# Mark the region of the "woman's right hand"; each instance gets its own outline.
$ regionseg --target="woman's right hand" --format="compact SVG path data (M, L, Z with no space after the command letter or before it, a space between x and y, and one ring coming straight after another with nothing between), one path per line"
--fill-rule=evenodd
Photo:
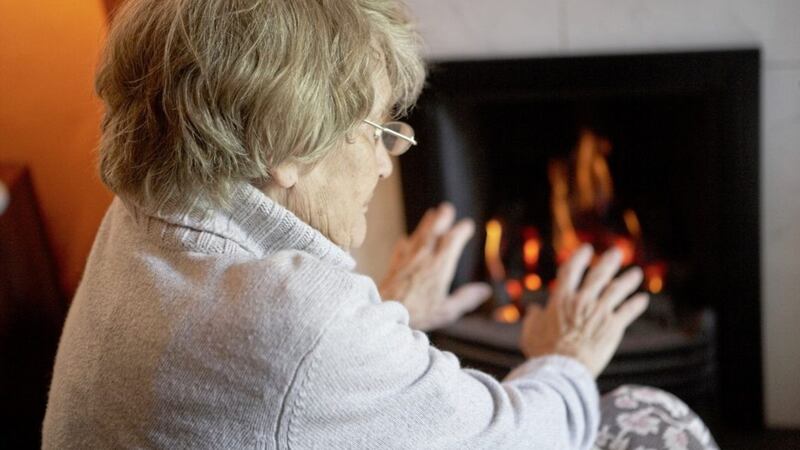
M625 301L642 282L642 271L637 267L631 268L617 278L612 279L621 267L622 253L616 249L608 250L588 273L582 285L580 283L593 255L593 249L585 244L559 270L555 287L545 308L535 305L529 307L523 322L520 346L524 355L529 358L551 354L558 354L572 357L583 363L596 378L602 372L614 354L628 325L636 319L647 308L648 294L638 294Z

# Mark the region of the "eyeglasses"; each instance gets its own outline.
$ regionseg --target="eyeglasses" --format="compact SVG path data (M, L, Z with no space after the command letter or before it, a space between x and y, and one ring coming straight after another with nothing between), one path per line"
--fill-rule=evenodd
M394 156L398 156L404 153L413 145L417 145L417 141L414 138L414 130L409 124L397 121L388 122L382 125L376 123L366 119L362 121L376 128L374 136L376 140L380 138L384 146L390 155Z

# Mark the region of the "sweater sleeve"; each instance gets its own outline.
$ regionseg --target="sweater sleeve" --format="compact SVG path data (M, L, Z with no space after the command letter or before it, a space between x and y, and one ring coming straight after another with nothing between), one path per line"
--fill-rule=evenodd
M303 362L285 403L283 427L286 447L295 448L514 448L587 449L593 444L599 420L598 394L595 382L585 367L571 358L553 356L531 359L517 368L502 382L480 371L462 368L454 355L431 346L425 333L409 328L407 310L397 301L378 302L374 300L340 310Z

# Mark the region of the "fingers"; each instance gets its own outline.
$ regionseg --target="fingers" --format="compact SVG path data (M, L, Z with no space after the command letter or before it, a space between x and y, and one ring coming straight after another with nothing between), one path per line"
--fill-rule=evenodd
M649 295L645 293L641 293L632 297L620 307L614 314L614 318L623 330L627 327L646 310L649 302Z
M643 276L641 269L637 267L633 267L609 284L598 301L586 320L588 329L596 329L611 316L615 309L638 288L641 283Z
M587 244L583 244L568 261L559 268L557 276L557 284L555 289L548 302L548 310L558 310L559 324L562 328L574 321L574 295L586 270L590 264L593 254L593 248Z
M434 252L436 244L442 235L449 230L455 217L455 211L451 204L447 203L442 203L439 207L431 209L426 212L412 235L407 238L402 248L402 256L397 258L398 265L404 266L407 270L412 271L416 270L419 266L427 264L428 257Z
M441 239L437 250L441 263L441 272L446 278L446 284L449 284L454 274L458 262L468 241L472 238L475 230L474 222L470 219L462 219L446 234Z
M579 296L588 299L595 299L620 269L622 261L622 254L619 249L614 248L604 253L597 264L590 270L579 293Z
M450 295L445 304L446 312L448 321L452 321L456 320L465 314L472 311L489 298L493 292L491 286L486 283L468 283L456 289L454 293Z
M409 251L409 238L403 237L396 242L391 255L390 260L389 267L392 268L398 266L406 257Z
M579 292L575 297L574 304L567 312L570 322L590 321L594 322L591 316L597 315L598 306L597 299L601 291L603 291L620 268L622 261L622 254L620 250L616 248L612 248L604 253L597 264L590 270Z
M609 312L615 310L620 303L637 289L643 280L643 275L642 270L638 267L633 267L609 284L603 293L598 303L598 309L602 308Z
M410 238L412 249L418 249L425 246L431 246L437 241L435 240L449 230L455 219L455 210L451 203L444 202L434 209L429 209L424 216Z
M437 209L433 208L428 208L412 234L409 239L412 241L418 240L421 235L426 233L432 226L433 222L435 218L435 214Z
M441 235L451 228L455 219L455 208L450 202L444 202L436 209L436 217L433 226L433 234L437 236Z
M557 283L552 298L559 299L567 298L572 296L576 290L584 273L590 262L594 251L590 245L583 244L570 259L559 268L557 276Z

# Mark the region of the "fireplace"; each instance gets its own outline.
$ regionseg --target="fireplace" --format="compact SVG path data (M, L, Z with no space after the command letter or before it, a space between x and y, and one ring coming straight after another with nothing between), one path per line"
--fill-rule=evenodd
M418 222L427 207L442 199L452 201L461 215L475 218L479 230L459 265L455 283L483 279L495 285L495 296L481 310L430 336L439 347L457 353L465 364L502 375L523 359L516 349L519 316L530 302L543 302L557 267L581 242L591 242L598 250L612 246L622 248L627 263L643 266L647 278L642 288L651 292L651 309L630 330L608 369L598 381L602 391L623 383L645 383L670 389L698 409L717 415L727 425L762 426L759 229L759 51L750 49L704 52L443 62L433 64L429 84L410 120L422 146L400 159L409 230Z

